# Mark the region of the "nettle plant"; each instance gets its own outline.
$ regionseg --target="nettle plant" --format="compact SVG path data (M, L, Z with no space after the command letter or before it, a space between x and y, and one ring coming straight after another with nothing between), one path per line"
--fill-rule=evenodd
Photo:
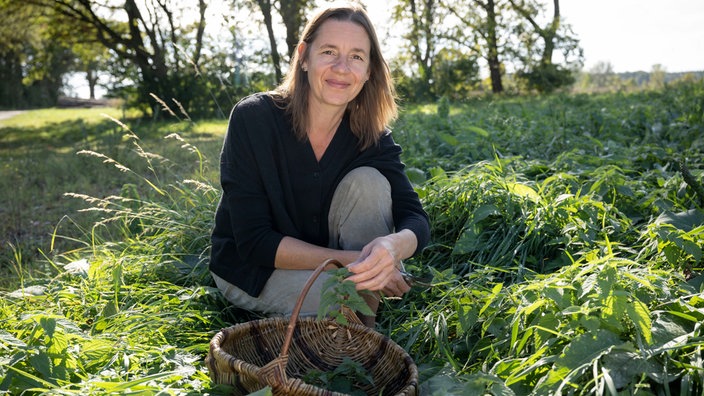
M349 321L342 309L343 306L349 309L350 313L357 312L364 315L374 315L374 313L370 308L360 292L356 290L355 283L346 278L350 275L350 271L344 267L326 271L330 276L325 281L322 288L321 296L321 300L318 312L318 319L324 319L327 315L342 325L348 325Z
M321 301L318 312L318 320L329 317L341 326L348 326L350 318L345 315L355 315L355 311L365 315L375 315L357 289L356 291L355 283L347 279L351 272L346 267L326 271L330 276L324 282L321 295ZM361 363L345 357L337 368L331 371L312 370L304 375L303 380L307 383L333 391L354 395L366 395L362 387L373 385L373 377ZM341 309L344 305L346 310Z
M681 274L668 270L650 268L614 255L595 251L551 274L537 275L528 282L509 283L494 269L480 269L461 277L446 271L436 274L437 287L427 289L410 298L406 298L398 309L410 316L406 321L387 324L394 327L394 339L410 351L421 369L421 379L426 385L436 383L441 378L454 379L456 392L472 391L489 391L493 394L614 394L626 390L651 389L657 393L679 388L685 394L695 394L703 385L699 368L702 364L701 347L704 299L696 287L687 283Z

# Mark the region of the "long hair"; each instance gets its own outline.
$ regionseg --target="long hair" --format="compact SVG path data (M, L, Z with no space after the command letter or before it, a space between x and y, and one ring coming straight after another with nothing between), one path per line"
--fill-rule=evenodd
M308 101L310 89L306 73L302 69L302 62L308 58L312 42L316 39L319 29L323 23L330 19L353 22L365 29L370 41L370 61L369 68L370 76L360 92L347 106L350 117L351 130L359 140L360 149L365 149L377 143L389 125L397 116L396 94L388 65L383 57L375 30L366 12L361 5L351 4L324 9L317 14L306 25L299 43L307 43L305 51L299 55L298 51L294 51L288 72L283 81L272 93L273 98L281 103L291 118L296 136L302 140L307 139L308 115Z

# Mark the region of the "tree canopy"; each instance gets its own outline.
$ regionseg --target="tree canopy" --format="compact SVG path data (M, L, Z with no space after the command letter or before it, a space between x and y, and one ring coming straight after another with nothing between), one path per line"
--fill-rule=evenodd
M0 28L0 66L3 107L39 106L51 105L65 89L65 77L70 73L80 73L86 77L92 96L101 76L110 76L100 82L110 96L122 98L150 114L158 114L164 106L176 106L198 115L223 115L237 98L252 91L272 88L282 79L307 17L314 6L328 3L320 0L131 0L0 0L0 11L11 16L8 23ZM491 92L502 93L505 89L504 79L510 75L525 89L547 92L573 82L572 73L580 67L582 60L577 38L561 18L558 0L549 2L534 0L394 0L389 22L394 30L401 32L401 44L392 61L400 92L410 100L427 100L440 97L460 98L475 90L482 90L481 75L487 76ZM224 27L219 33L208 33L205 27L219 23Z

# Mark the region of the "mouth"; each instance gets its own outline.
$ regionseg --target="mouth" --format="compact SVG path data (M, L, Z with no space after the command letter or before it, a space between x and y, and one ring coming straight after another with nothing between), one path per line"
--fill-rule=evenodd
M326 83L330 86L334 88L340 89L344 89L350 86L352 84L343 81L335 80L326 80Z

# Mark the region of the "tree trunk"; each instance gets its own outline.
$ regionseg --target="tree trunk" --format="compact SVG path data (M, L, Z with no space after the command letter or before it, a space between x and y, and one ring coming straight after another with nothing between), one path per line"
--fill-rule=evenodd
M298 43L300 34L305 21L305 11L310 0L279 0L281 18L286 29L287 56L291 59Z
M553 17L549 24L544 28L539 25L529 11L529 9L522 1L520 4L513 0L509 0L515 11L528 21L535 31L538 36L543 40L544 46L541 56L540 64L544 66L552 64L553 53L555 48L555 40L561 21L559 0L553 0Z
M501 67L501 63L499 59L499 55L497 33L496 13L494 0L489 0L486 2L487 22L487 59L490 71L490 75L493 93L502 93L503 91Z
M25 90L22 81L23 76L22 71L22 63L19 55L15 50L0 51L0 106L14 109L21 108L27 105L25 98Z
M97 84L97 75L92 68L88 68L86 72L86 78L89 88L89 98L92 99L96 99L95 94L95 88Z
M553 20L547 29L542 36L544 40L545 48L540 62L544 65L552 65L552 59L555 46L555 37L560 26L560 11L559 0L553 0L554 7Z
M206 20L205 14L207 7L207 3L203 0L199 0L199 19L196 36L196 42L195 47L194 54L192 58L195 65L194 66L198 65L202 49L204 30L205 30Z
M433 61L435 38L432 32L433 24L433 18L435 14L435 0L425 0L423 3L423 9L419 11L415 0L408 0L407 4L410 10L410 15L412 23L411 30L408 37L413 59L418 68L420 79L424 85L423 90L432 95L433 68Z
M277 83L281 81L283 77L280 63L280 56L277 47L276 38L274 34L271 7L271 0L257 0L257 3L262 13L269 40L272 63L274 70Z

